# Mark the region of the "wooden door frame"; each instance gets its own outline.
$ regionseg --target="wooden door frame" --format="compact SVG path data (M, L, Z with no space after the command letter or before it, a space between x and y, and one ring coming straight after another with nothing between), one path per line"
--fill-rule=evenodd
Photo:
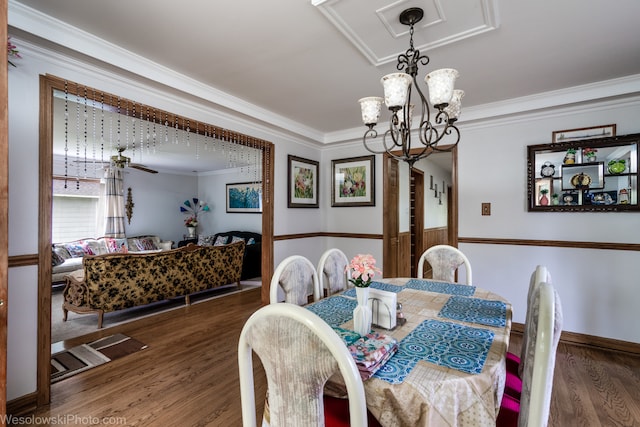
M419 259L424 249L424 202L425 198L424 193L424 171L410 167L409 174L409 179L415 183L411 184L409 188L415 188L415 195L414 191L410 191L410 198L412 206L411 210L413 210L414 220L410 221L411 239L411 244L412 248L411 255L411 270L412 277L417 277L417 267Z
M39 207L38 274L38 326L36 396L36 406L40 407L49 403L51 396L51 364L51 274L52 213L53 139L53 89L64 90L64 81L54 76L40 75L39 164ZM262 164L263 205L262 220L262 278L261 301L266 305L269 301L269 284L273 269L273 209L275 148L273 143L259 139L254 147L263 151Z
M398 206L390 206L386 203L390 190L389 181L387 178L387 162L394 158L387 153L383 153L383 177L382 175L383 186L383 266L386 266L388 257L397 257L397 243L391 242L390 229L392 223L398 224ZM457 166L458 162L457 149L457 145L450 150L452 159L451 180L451 187L447 189L449 197L447 198L448 210L447 220L448 224L448 228L449 244L455 247L458 247L458 179ZM396 252L391 252L390 247L396 248ZM401 151L396 153L401 156ZM444 150L450 146L445 146ZM386 273L384 277L389 277ZM412 150L416 152L419 150ZM396 236L398 231L396 229Z
M398 252L399 248L398 229L398 203L399 199L397 190L399 169L398 161L385 153L383 157L383 200L382 204L383 220L383 277L398 277Z

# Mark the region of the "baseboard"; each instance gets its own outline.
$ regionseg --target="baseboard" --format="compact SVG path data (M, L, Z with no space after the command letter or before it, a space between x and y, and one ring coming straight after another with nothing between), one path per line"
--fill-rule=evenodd
M20 397L7 402L7 413L17 417L28 415L34 413L37 408L37 393L35 392Z
M595 348L612 351L618 351L628 353L635 355L640 355L640 343L635 343L626 341L607 338L572 332L567 331L563 331L560 338L560 342L577 345L582 345ZM513 322L511 331L522 334L524 330L524 324Z

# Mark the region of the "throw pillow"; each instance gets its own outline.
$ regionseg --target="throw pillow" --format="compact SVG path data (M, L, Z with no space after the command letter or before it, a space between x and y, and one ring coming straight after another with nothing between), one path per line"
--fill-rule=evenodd
M230 243L233 243L231 244L238 242L244 242L244 239L241 237L236 236L232 236L232 239Z
M214 241L214 237L216 236L210 235L199 235L198 238L197 245L200 246L211 246L215 243Z
M63 264L65 260L54 248L52 251L52 267L54 267Z
M105 238L105 242L107 246L108 253L128 253L128 247L127 240L124 238L120 239L116 238Z
M84 254L89 255L94 255L96 254L92 248L89 242L85 241L81 241L80 243L82 247Z
M226 236L218 236L215 241L214 244L214 246L221 246L226 244L227 242L228 237Z
M81 244L69 243L65 245L65 246L71 257L75 258L79 257L83 257L85 254L84 250Z
M59 246L55 245L53 249L56 253L58 255L64 260L72 258L71 257L71 256L67 249L63 246Z
M158 249L155 244L155 242L150 238L140 238L135 240L137 248L141 251L146 250L156 250Z
M251 238L247 241L247 245L254 245L256 243L255 238L251 237L253 238Z

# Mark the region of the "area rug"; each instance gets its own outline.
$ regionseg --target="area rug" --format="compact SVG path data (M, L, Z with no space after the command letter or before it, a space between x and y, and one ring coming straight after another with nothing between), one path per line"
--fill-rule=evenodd
M84 371L147 348L146 345L135 339L122 334L114 334L100 339L87 344L84 344L53 354L51 358L51 382L54 383Z

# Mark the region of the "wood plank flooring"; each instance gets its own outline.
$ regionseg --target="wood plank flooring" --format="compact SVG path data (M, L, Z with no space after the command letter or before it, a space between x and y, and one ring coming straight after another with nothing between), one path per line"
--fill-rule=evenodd
M147 344L147 349L77 375L52 385L52 404L37 410L38 423L20 425L45 425L46 417L56 417L59 425L194 426L241 426L241 417L237 360L237 341L244 322L260 305L260 288L205 302L119 326L117 331L99 331L84 339L65 342L65 346L71 346L117 332L125 333ZM561 343L558 349L550 421L549 426L640 426L640 356L602 350ZM258 406L256 414L261 414L266 382L262 368L257 359L254 363ZM514 334L510 346L511 351L518 353L521 337Z

